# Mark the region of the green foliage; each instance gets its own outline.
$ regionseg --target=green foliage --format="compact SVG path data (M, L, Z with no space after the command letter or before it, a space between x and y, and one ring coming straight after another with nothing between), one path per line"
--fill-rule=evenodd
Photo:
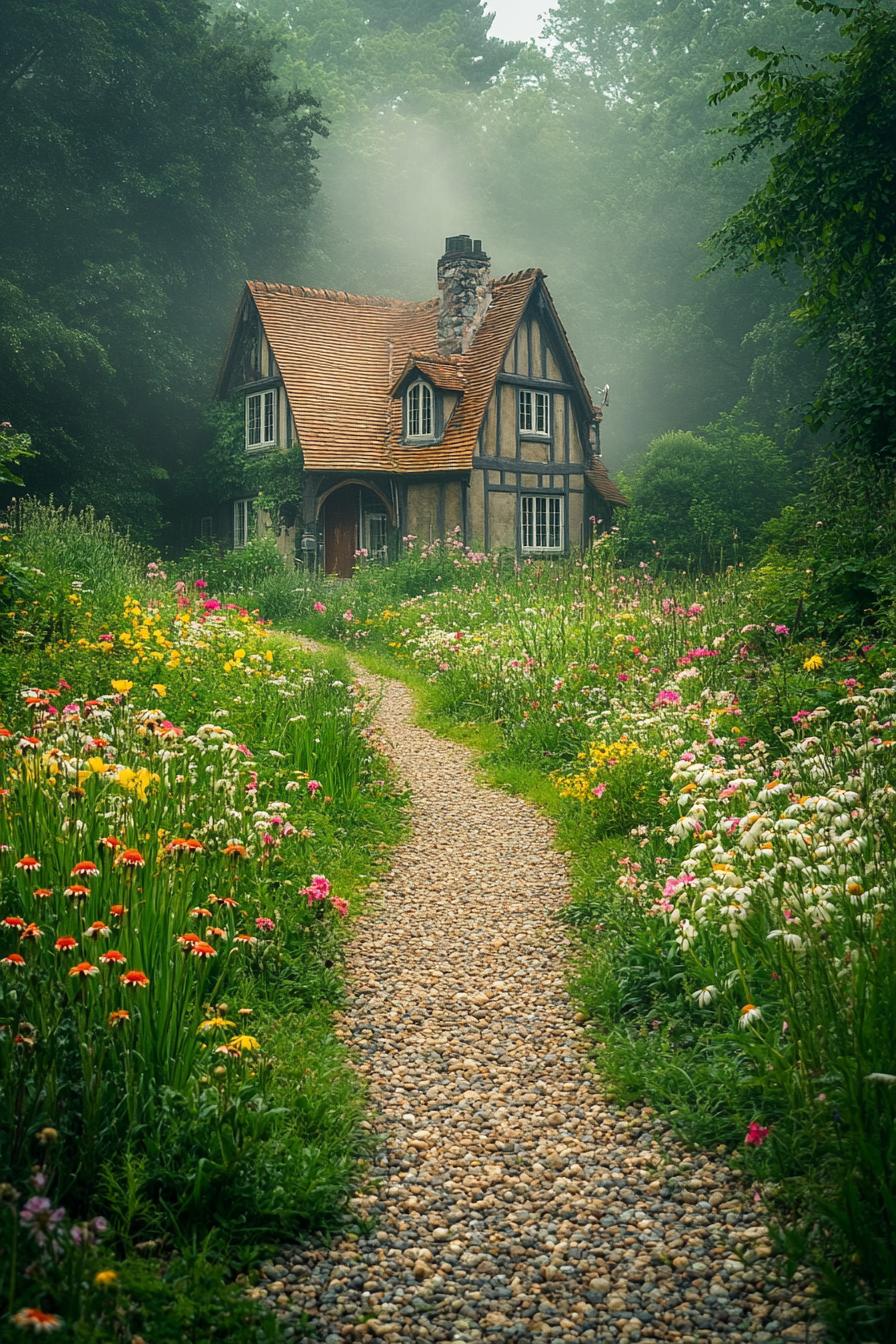
M23 485L22 479L12 470L24 459L33 457L30 435L15 432L10 422L1 422L0 427L0 485Z
M167 1315L152 1336L261 1341L270 1327L238 1290L224 1290L213 1309L207 1293L260 1238L282 1239L337 1225L366 1149L360 1088L332 1031L332 1010L341 998L342 931L339 902L309 901L304 888L313 873L326 872L340 897L361 889L399 829L401 802L369 747L343 658L311 659L249 616L242 601L227 610L202 575L188 572L188 589L104 520L26 501L12 539L13 555L30 582L3 614L6 643L2 662L3 828L0 1031L0 1089L11 1101L0 1116L0 1180L15 1187L12 1210L0 1201L0 1241L9 1270L5 1311L39 1303L62 1314L76 1338L129 1338L158 1310ZM18 1205L41 1189L76 1222L105 1217L112 1231L63 1256L50 1248L31 1272L36 1243ZM262 582L286 572L276 552L260 546L239 559ZM21 738L50 732L53 750L33 752ZM148 1242L168 1257L163 1266L133 1257ZM148 978L135 989L118 980L123 966ZM94 1269L117 1272L115 1283L94 1285ZM25 854L39 856L40 871L15 865ZM102 871L73 882L85 860ZM43 936L18 940L23 919ZM214 1256L196 1250L214 1228ZM26 700L21 688L49 687ZM116 1326L101 1334L112 1308Z
M312 100L276 84L272 68L275 43L241 13L212 22L202 0L115 1L102 5L12 0L5 7L0 59L7 74L0 109L6 169L0 184L0 209L6 222L0 238L0 368L6 401L1 413L31 435L38 456L25 473L28 487L98 507L123 521L156 529L160 499L170 504L200 443L201 406L224 339L238 283L248 270L280 274L290 266L315 185L314 138L324 128Z
M740 142L727 158L744 162L774 151L764 180L742 208L728 219L713 241L719 260L742 270L764 267L783 279L794 262L799 268L804 288L790 316L805 338L829 353L827 374L814 408L816 422L831 425L837 438L873 458L893 457L896 446L896 393L892 355L896 333L894 293L896 252L896 177L890 165L896 131L896 15L887 0L861 0L847 7L822 0L800 0L811 20L828 13L843 21L841 31L846 47L809 66L788 51L753 49L754 69L728 73L715 102L749 90L750 103L736 115L733 129Z
M653 439L630 487L631 508L625 512L622 523L629 556L635 559L656 554L670 568L685 568L694 565L702 569L726 565L753 542L762 524L780 508L791 488L787 460L770 438L739 414L724 415L699 433L672 431Z

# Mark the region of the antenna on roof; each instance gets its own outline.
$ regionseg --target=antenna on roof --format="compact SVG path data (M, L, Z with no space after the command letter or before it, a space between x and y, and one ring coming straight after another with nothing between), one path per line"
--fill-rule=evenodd
M601 396L601 406L609 406L609 400L610 388L609 384L606 384L603 389Z

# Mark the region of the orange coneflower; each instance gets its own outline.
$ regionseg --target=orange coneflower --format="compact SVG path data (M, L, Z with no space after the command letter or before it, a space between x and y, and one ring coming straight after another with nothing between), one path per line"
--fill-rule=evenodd
M257 943L257 938L253 935L246 933L237 933L234 937L234 942L237 943L253 945Z
M100 920L91 923L89 927L85 929L84 936L91 939L105 938L109 937L111 931L110 927Z
M212 945L206 942L197 940L191 944L190 951L192 955L203 959L207 959L217 956L217 951Z
M225 896L216 898L217 902L230 909L235 909L239 908L239 902L234 898L230 896Z
M121 846L123 842L115 836L110 835L101 838L98 842L100 846L104 847L113 851Z
M35 736L23 736L19 738L18 749L23 753L30 750L35 750L42 745L40 738Z
M130 1020L130 1013L125 1009L116 1009L109 1013L107 1020L107 1025L113 1027Z
M62 1327L63 1321L60 1316L32 1307L21 1308L11 1319L13 1323L21 1329L31 1329L37 1332L49 1332L54 1331Z
M36 923L31 922L21 931L20 940L37 940L43 937L43 932Z
M69 935L65 935L57 938L54 944L55 950L62 952L70 952L78 946L77 939Z
M233 842L228 844L223 848L222 853L224 856L234 858L248 858L248 850L246 846L240 843Z
M41 867L41 863L36 857L26 854L16 863L15 868L26 871L38 871Z
M40 899L46 899L52 897L52 888L38 887L33 890L33 897Z
M0 964L8 965L18 968L24 967L26 964L24 957L17 953L10 953L9 955L0 959Z
M71 877L82 877L86 878L98 876L100 871L97 865L93 861L87 860L76 862L70 873Z
M145 861L142 855L138 850L131 848L126 848L116 857L116 863L125 867L138 868L144 867Z
M165 852L168 854L176 854L180 852L185 852L189 847L189 842L186 838L176 837L165 846Z
M65 896L77 901L86 899L90 894L89 888L85 885L81 884L71 884L63 890Z
M205 933L207 938L227 939L228 935L226 930L217 926L207 926Z
M204 851L204 847L201 842L193 838L186 839L186 848L193 853Z
M112 948L103 953L99 958L100 963L106 965L111 964L122 965L126 964L126 958L119 950Z
M122 918L127 912L127 907L122 904L114 904L109 907L109 915L116 918Z
M188 931L177 937L177 940L180 945L186 949L192 944L200 941L199 935L194 932Z
M19 930L25 928L26 922L22 917L13 915L4 917L1 924L5 927Z
M199 907L197 906L190 911L190 916L194 918L211 918L211 911L204 907Z
M69 976L81 978L85 978L97 975L99 972L99 967L88 961L82 961L69 969Z
M147 988L150 982L149 977L143 972L139 970L131 970L126 972L119 977L121 984L127 988Z

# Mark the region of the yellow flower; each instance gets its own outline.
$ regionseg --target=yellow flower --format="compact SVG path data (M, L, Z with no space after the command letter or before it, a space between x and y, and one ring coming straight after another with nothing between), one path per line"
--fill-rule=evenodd
M66 600L75 607L81 604L82 600L78 593L73 592L68 594Z
M257 1039L249 1035L236 1035L228 1043L229 1046L240 1051L252 1052L260 1050L260 1044Z
M118 1272L113 1269L105 1269L97 1272L94 1276L94 1285L101 1288L110 1287L116 1283L118 1279Z
M130 692L134 685L133 681L120 679L115 679L111 681L112 689L121 695L126 695Z
M211 1018L203 1020L197 1028L197 1032L205 1032L219 1028L231 1028L236 1025L235 1022L220 1016L216 1016Z
M152 688L160 698L164 698L167 694L167 687L161 683L153 683Z
M87 759L87 763L90 773L97 774L104 773L113 768L99 756L92 756Z
M824 659L818 654L814 654L803 661L803 668L807 671L813 671L820 670L824 665Z
M264 652L264 658L266 662L271 663L273 660L273 651L269 649Z

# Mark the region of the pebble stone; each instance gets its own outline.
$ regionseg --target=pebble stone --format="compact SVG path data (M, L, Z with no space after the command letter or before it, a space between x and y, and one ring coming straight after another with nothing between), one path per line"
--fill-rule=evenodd
M582 1021L567 993L570 945L554 914L569 897L569 873L547 820L525 801L479 783L468 750L415 726L413 700L402 684L354 669L365 690L379 698L376 724L382 744L411 790L413 830L356 926L348 957L349 1002L337 1025L367 1086L378 1148L368 1179L352 1200L357 1227L327 1245L285 1246L249 1292L271 1304L288 1339L427 1341L558 1341L579 1344L722 1341L759 1344L819 1339L809 1279L779 1276L760 1209L719 1157L686 1150L648 1107L615 1107L602 1095Z

